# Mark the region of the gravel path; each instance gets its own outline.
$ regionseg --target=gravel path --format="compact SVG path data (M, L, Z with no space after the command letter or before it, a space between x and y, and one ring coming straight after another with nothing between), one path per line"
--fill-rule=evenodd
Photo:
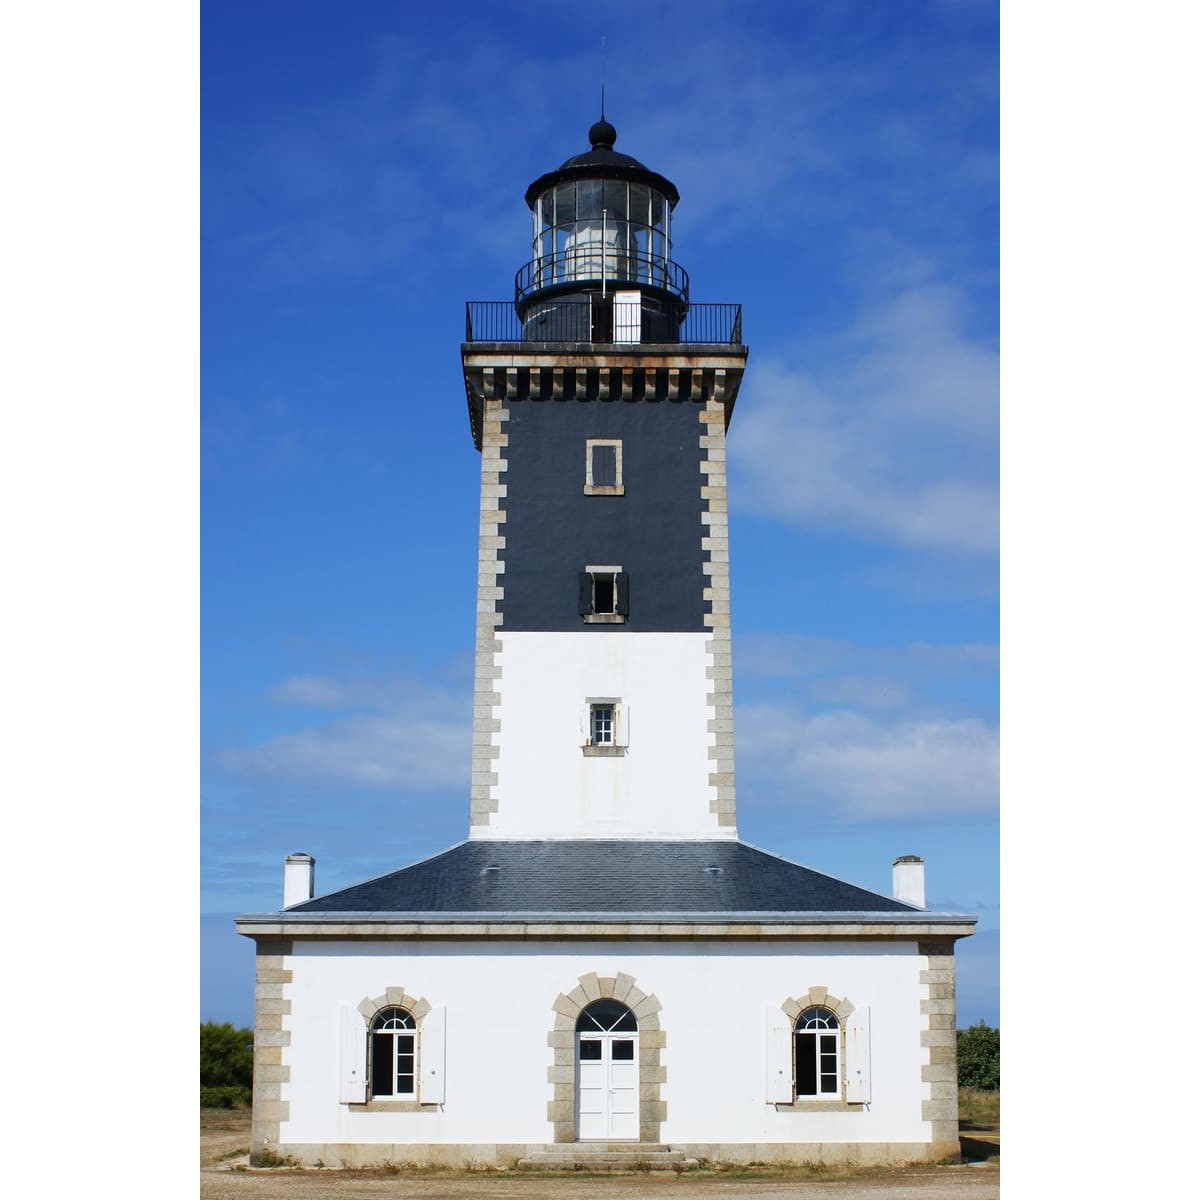
M571 1176L506 1178L493 1175L465 1176L367 1176L359 1173L270 1171L256 1172L206 1170L201 1173L200 1200L365 1200L387 1196L393 1200L662 1200L732 1200L745 1197L768 1200L999 1200L999 1168L991 1167L945 1167L932 1170L836 1182L737 1179L731 1180L717 1176L625 1175L579 1178Z

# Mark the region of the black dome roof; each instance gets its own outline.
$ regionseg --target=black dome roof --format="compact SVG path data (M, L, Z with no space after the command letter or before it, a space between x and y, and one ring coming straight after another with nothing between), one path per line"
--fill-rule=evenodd
M665 194L672 208L678 203L679 195L674 185L664 177L646 167L636 159L613 149L617 136L616 128L603 117L589 128L590 149L565 161L559 168L540 177L529 186L525 195L526 204L532 209L541 194L556 184L579 178L597 178L620 179L644 183Z

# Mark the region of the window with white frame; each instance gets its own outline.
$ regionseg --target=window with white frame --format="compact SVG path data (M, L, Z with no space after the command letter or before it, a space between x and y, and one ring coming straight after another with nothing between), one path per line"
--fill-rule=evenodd
M794 1039L794 1068L796 1097L841 1097L841 1073L840 1030L837 1016L826 1007L816 1006L803 1011L796 1020Z
M624 755L628 746L629 717L628 706L615 697L590 697L582 708L580 718L581 743L585 756L604 756L619 757Z
M622 441L618 439L586 439L585 479L584 492L590 495L624 495Z
M371 1024L369 1077L371 1098L410 1098L416 1095L417 1065L417 1032L416 1023L412 1015L402 1008L388 1007L379 1012Z
M625 623L629 613L629 578L619 565L607 564L587 565L578 577L578 594L579 612L586 623Z
M607 704L596 704L591 707L591 739L593 746L614 745L614 719L615 711L614 706Z
M383 1111L419 1111L445 1102L446 1007L432 1006L423 997L407 997L399 1004L387 995L364 999L358 1006L342 1006L339 1100L345 1104ZM405 989L392 986L386 991L402 997Z
M821 987L822 1003L815 1003L807 996L788 1000L785 1006L766 1006L766 1079L765 1100L781 1110L800 1111L855 1109L871 1102L871 1022L869 1006L853 1006L849 1001L835 1000Z

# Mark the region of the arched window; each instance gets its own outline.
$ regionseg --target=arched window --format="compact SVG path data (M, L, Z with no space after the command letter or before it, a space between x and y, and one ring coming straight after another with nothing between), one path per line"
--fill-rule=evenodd
M397 1007L386 1007L376 1015L370 1026L370 1093L372 1098L414 1096L416 1092L417 1066L416 1057L416 1021L407 1010Z
M841 1040L838 1018L831 1009L821 1006L812 1006L802 1011L796 1019L794 1030L794 1074L797 1096L840 1096L841 1088L840 1044Z
M613 999L607 998L598 1000L590 1004L580 1013L576 1023L577 1032L584 1033L637 1032L637 1022L632 1012L623 1004Z

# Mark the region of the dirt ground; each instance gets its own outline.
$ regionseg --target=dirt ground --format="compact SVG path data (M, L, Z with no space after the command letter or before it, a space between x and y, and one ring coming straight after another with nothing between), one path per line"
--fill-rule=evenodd
M670 1172L594 1175L432 1170L403 1172L252 1169L247 1166L250 1126L249 1111L206 1111L201 1112L200 1199L207 1200L371 1200L388 1196L391 1200L678 1200L732 1200L749 1196L762 1200L989 1200L999 1200L999 1130L971 1130L963 1139L964 1157L991 1160L970 1165L866 1171L852 1178L812 1179L805 1173L766 1168L740 1171L694 1171L678 1176Z

